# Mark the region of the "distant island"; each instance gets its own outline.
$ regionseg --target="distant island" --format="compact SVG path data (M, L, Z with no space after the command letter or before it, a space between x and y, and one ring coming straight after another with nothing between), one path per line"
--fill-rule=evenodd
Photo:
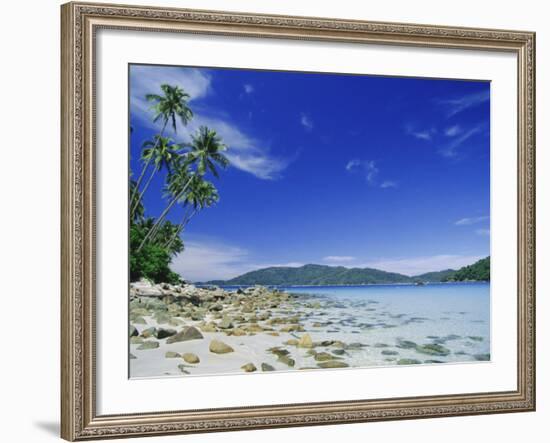
M227 280L216 280L204 282L204 284L223 286L267 285L272 286L310 286L382 284L413 283L427 282L490 281L490 257L486 257L471 265L465 266L457 270L450 269L426 273L414 276L409 276L397 273L388 272L371 268L348 268L341 266L330 266L314 264L309 264L299 267L270 267L249 272L235 278Z

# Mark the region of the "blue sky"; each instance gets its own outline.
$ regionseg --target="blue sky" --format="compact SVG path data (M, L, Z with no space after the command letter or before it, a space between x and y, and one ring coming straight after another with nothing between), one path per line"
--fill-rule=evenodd
M194 217L182 235L187 249L174 260L173 269L189 280L225 279L266 266L314 263L377 268L412 275L423 272L463 266L489 254L490 168L490 86L488 82L244 70L130 65L131 165L134 175L139 174L141 143L160 131L160 124L152 123L152 114L144 98L146 93L159 93L162 82L183 87L191 96L190 106L196 115L189 125L167 133L178 142L184 141L202 124L216 130L226 143L231 166L217 179L210 177L220 192L220 203ZM144 200L148 215L158 215L167 203L160 198L164 173L158 174ZM178 224L184 210L177 207L168 218Z

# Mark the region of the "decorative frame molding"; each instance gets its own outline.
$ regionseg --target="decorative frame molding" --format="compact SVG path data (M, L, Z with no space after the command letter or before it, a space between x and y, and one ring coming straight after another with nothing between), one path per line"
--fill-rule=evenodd
M267 428L528 411L535 410L535 34L531 32L372 22L334 19L260 15L256 14L83 3L62 4L61 71L62 75L61 122L62 157L61 230L62 243L61 262L62 273L61 330L61 436L69 441L103 438ZM101 416L95 413L95 218L94 122L95 116L94 39L96 30L101 28L275 38L470 49L511 52L517 55L518 67L518 381L516 391L375 400L333 402Z

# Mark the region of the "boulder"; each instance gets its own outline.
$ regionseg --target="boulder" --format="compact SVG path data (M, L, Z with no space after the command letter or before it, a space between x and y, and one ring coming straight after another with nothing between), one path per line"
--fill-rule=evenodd
M242 369L246 372L253 372L257 370L256 366L252 363L248 363L244 365L240 368Z
M156 333L154 334L156 338L160 339L164 339L165 338L170 337L176 334L176 330L172 329L157 328Z
M199 327L202 332L209 333L216 332L218 331L217 326L213 323L209 323Z
M275 371L275 368L269 364L265 363L262 363L261 366L261 370L265 372Z
M430 355L442 356L446 356L450 354L450 350L447 348L439 344L427 344L425 345L419 345L415 348L417 352Z
M223 310L223 305L219 303L215 303L209 307L209 310L213 312L219 312Z
M240 328L235 328L234 330L233 328L232 335L235 336L242 336L246 335L246 331Z
M155 336L157 330L156 327L149 327L151 328L144 329L141 334L141 337L145 338L149 338L153 336Z
M314 355L314 359L317 361L326 361L335 359L336 357L326 352L319 352Z
M137 329L134 325L130 325L129 328L129 335L130 337L134 337L139 335L139 331Z
M141 279L140 281L131 283L130 286L131 291L141 296L154 297L159 297L163 295L163 293L161 289L145 279Z
M383 355L390 356L394 356L400 354L396 351L390 350L382 350L381 353Z
M295 363L295 360L291 358L287 355L279 355L278 357L278 361L287 365L290 367L294 367Z
M183 330L172 336L167 338L166 343L169 344L173 343L186 341L198 339L203 339L203 335L195 326L190 326L183 329Z
M155 341L145 341L136 349L139 350L146 350L155 349L159 347L159 342Z
M230 346L223 342L218 340L212 340L210 343L209 348L210 352L217 354L224 354L234 352L234 349Z
M182 356L179 353L171 351L167 351L165 354L165 358L178 358Z
M404 359L399 359L397 362L398 365L408 365L421 364L421 361L417 360L418 359L402 358Z
M218 324L218 327L221 329L228 329L233 328L233 324L230 318L226 317L223 317L222 322L221 320Z
M183 360L188 363L192 364L196 364L200 362L200 359L196 354L192 353L184 353L182 356Z
M324 361L317 364L321 368L343 368L348 367L350 366L346 363L340 360L327 360L329 361Z
M312 339L310 335L306 333L299 339L297 343L297 347L302 348L311 348L313 347L313 343Z

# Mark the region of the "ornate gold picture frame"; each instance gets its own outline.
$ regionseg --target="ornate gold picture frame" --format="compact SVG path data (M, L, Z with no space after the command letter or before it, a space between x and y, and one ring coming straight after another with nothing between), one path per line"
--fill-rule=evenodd
M530 411L535 410L535 35L531 32L372 22L334 19L260 15L255 14L84 3L74 2L61 7L62 29L62 112L61 116L62 164L62 227L61 381L62 437L70 441L104 438L206 432L436 417ZM513 53L517 58L517 160L517 209L517 389L508 391L468 393L463 394L289 404L139 413L130 410L118 415L98 415L96 407L96 247L96 165L95 161L96 77L95 64L96 34L99 29L279 39L431 48L462 49Z

